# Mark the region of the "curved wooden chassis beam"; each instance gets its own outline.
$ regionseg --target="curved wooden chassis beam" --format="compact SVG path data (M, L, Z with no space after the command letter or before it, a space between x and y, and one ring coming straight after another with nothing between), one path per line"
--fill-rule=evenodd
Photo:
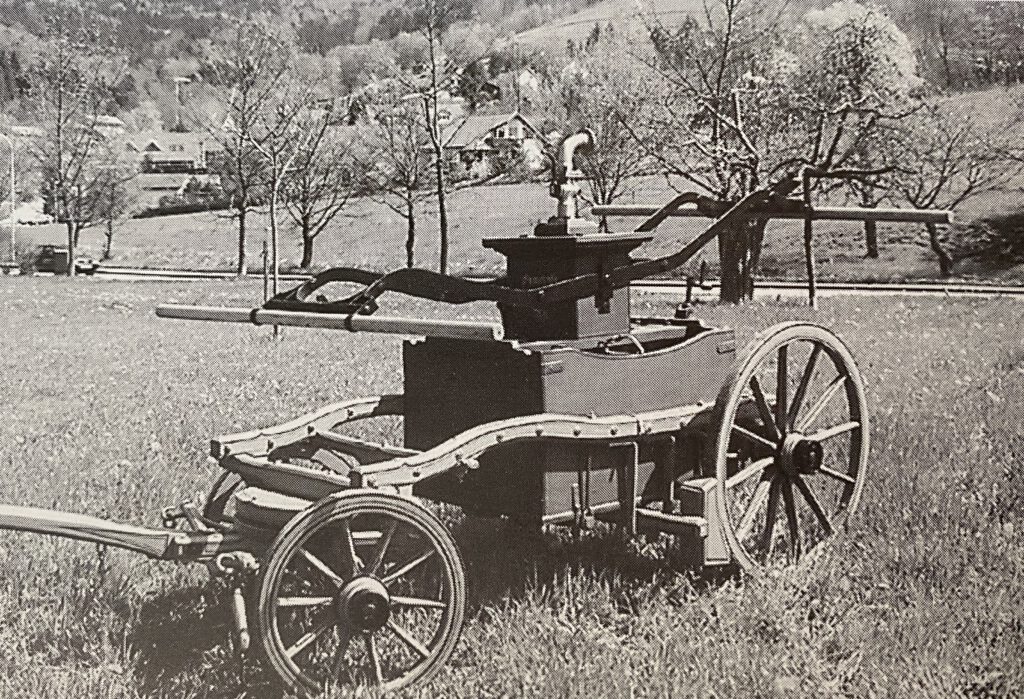
M398 394L367 397L339 402L300 416L283 424L258 430L220 436L212 440L210 452L214 458L221 459L231 454L245 454L253 456L267 455L275 449L294 444L308 437L320 434L331 440L333 436L333 428L348 422L380 416L398 416L404 414L404 395ZM360 441L359 447L374 446L383 448L387 447Z
M596 417L550 414L538 414L487 423L465 431L424 452L386 445L373 445L353 439L353 450L346 450L348 439L333 430L343 423L374 416L403 414L403 396L392 395L357 399L338 403L275 427L221 437L213 441L212 455L221 459L223 468L240 474L251 484L297 497L316 499L345 488L360 487L407 486L456 468L474 468L477 457L491 447L517 441L547 439L610 441L674 432L684 428L698 415L712 408L704 405L691 405L631 415ZM332 447L343 453L351 453L372 446L376 454L392 457L354 466L348 477L275 461L270 458L271 452L313 436L319 436L333 441Z
M497 445L520 441L557 439L597 441L624 440L674 432L684 428L698 415L711 410L711 406L689 405L669 409L635 414L591 418L579 416L551 414L540 414L492 422L467 430L426 451L408 458L399 458L354 469L365 487L406 486L457 468L475 468L477 456Z

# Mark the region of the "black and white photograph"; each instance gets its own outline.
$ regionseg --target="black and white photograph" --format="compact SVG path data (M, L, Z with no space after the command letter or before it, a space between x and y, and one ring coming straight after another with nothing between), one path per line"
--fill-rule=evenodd
M1012 699L1024 696L1024 0L0 0L0 699L282 699L407 697L413 699Z

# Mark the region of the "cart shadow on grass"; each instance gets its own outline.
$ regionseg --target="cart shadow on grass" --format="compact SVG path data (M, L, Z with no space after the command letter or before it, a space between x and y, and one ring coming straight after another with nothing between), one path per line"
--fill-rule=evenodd
M683 604L683 597L736 578L738 568L708 570L699 573L672 568L673 557L653 542L644 547L612 526L600 524L575 536L561 529L526 526L513 521L457 514L450 528L465 562L469 593L468 618L482 624L501 623L487 611L510 601L522 601L533 592L551 590L566 576L576 574L611 583L616 608L625 613L632 611L633 596L653 587L672 604ZM168 590L145 600L127 640L138 654L136 668L142 693L222 697L278 695L282 691L278 679L261 663L256 645L243 661L236 653L230 609L231 588L217 577L204 585Z

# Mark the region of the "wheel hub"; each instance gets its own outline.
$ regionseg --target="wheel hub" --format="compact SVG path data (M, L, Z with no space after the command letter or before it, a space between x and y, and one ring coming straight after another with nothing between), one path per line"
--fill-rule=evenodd
M337 605L339 617L359 630L372 631L382 628L388 621L390 616L390 596L385 586L379 580L369 577L357 577L344 586L339 594Z
M800 474L809 475L819 472L824 459L823 447L819 441L809 439L799 433L794 432L787 435L780 449L779 462L783 471L791 475Z

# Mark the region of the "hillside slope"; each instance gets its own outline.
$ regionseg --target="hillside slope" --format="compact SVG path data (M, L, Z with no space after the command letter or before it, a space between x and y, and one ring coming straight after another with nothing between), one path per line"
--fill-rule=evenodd
M525 46L540 49L562 49L570 39L575 42L584 41L596 25L604 26L611 22L616 28L643 27L647 17L653 15L667 26L677 26L689 16L695 16L703 12L704 0L603 0L603 1L548 24L519 34L516 39Z

